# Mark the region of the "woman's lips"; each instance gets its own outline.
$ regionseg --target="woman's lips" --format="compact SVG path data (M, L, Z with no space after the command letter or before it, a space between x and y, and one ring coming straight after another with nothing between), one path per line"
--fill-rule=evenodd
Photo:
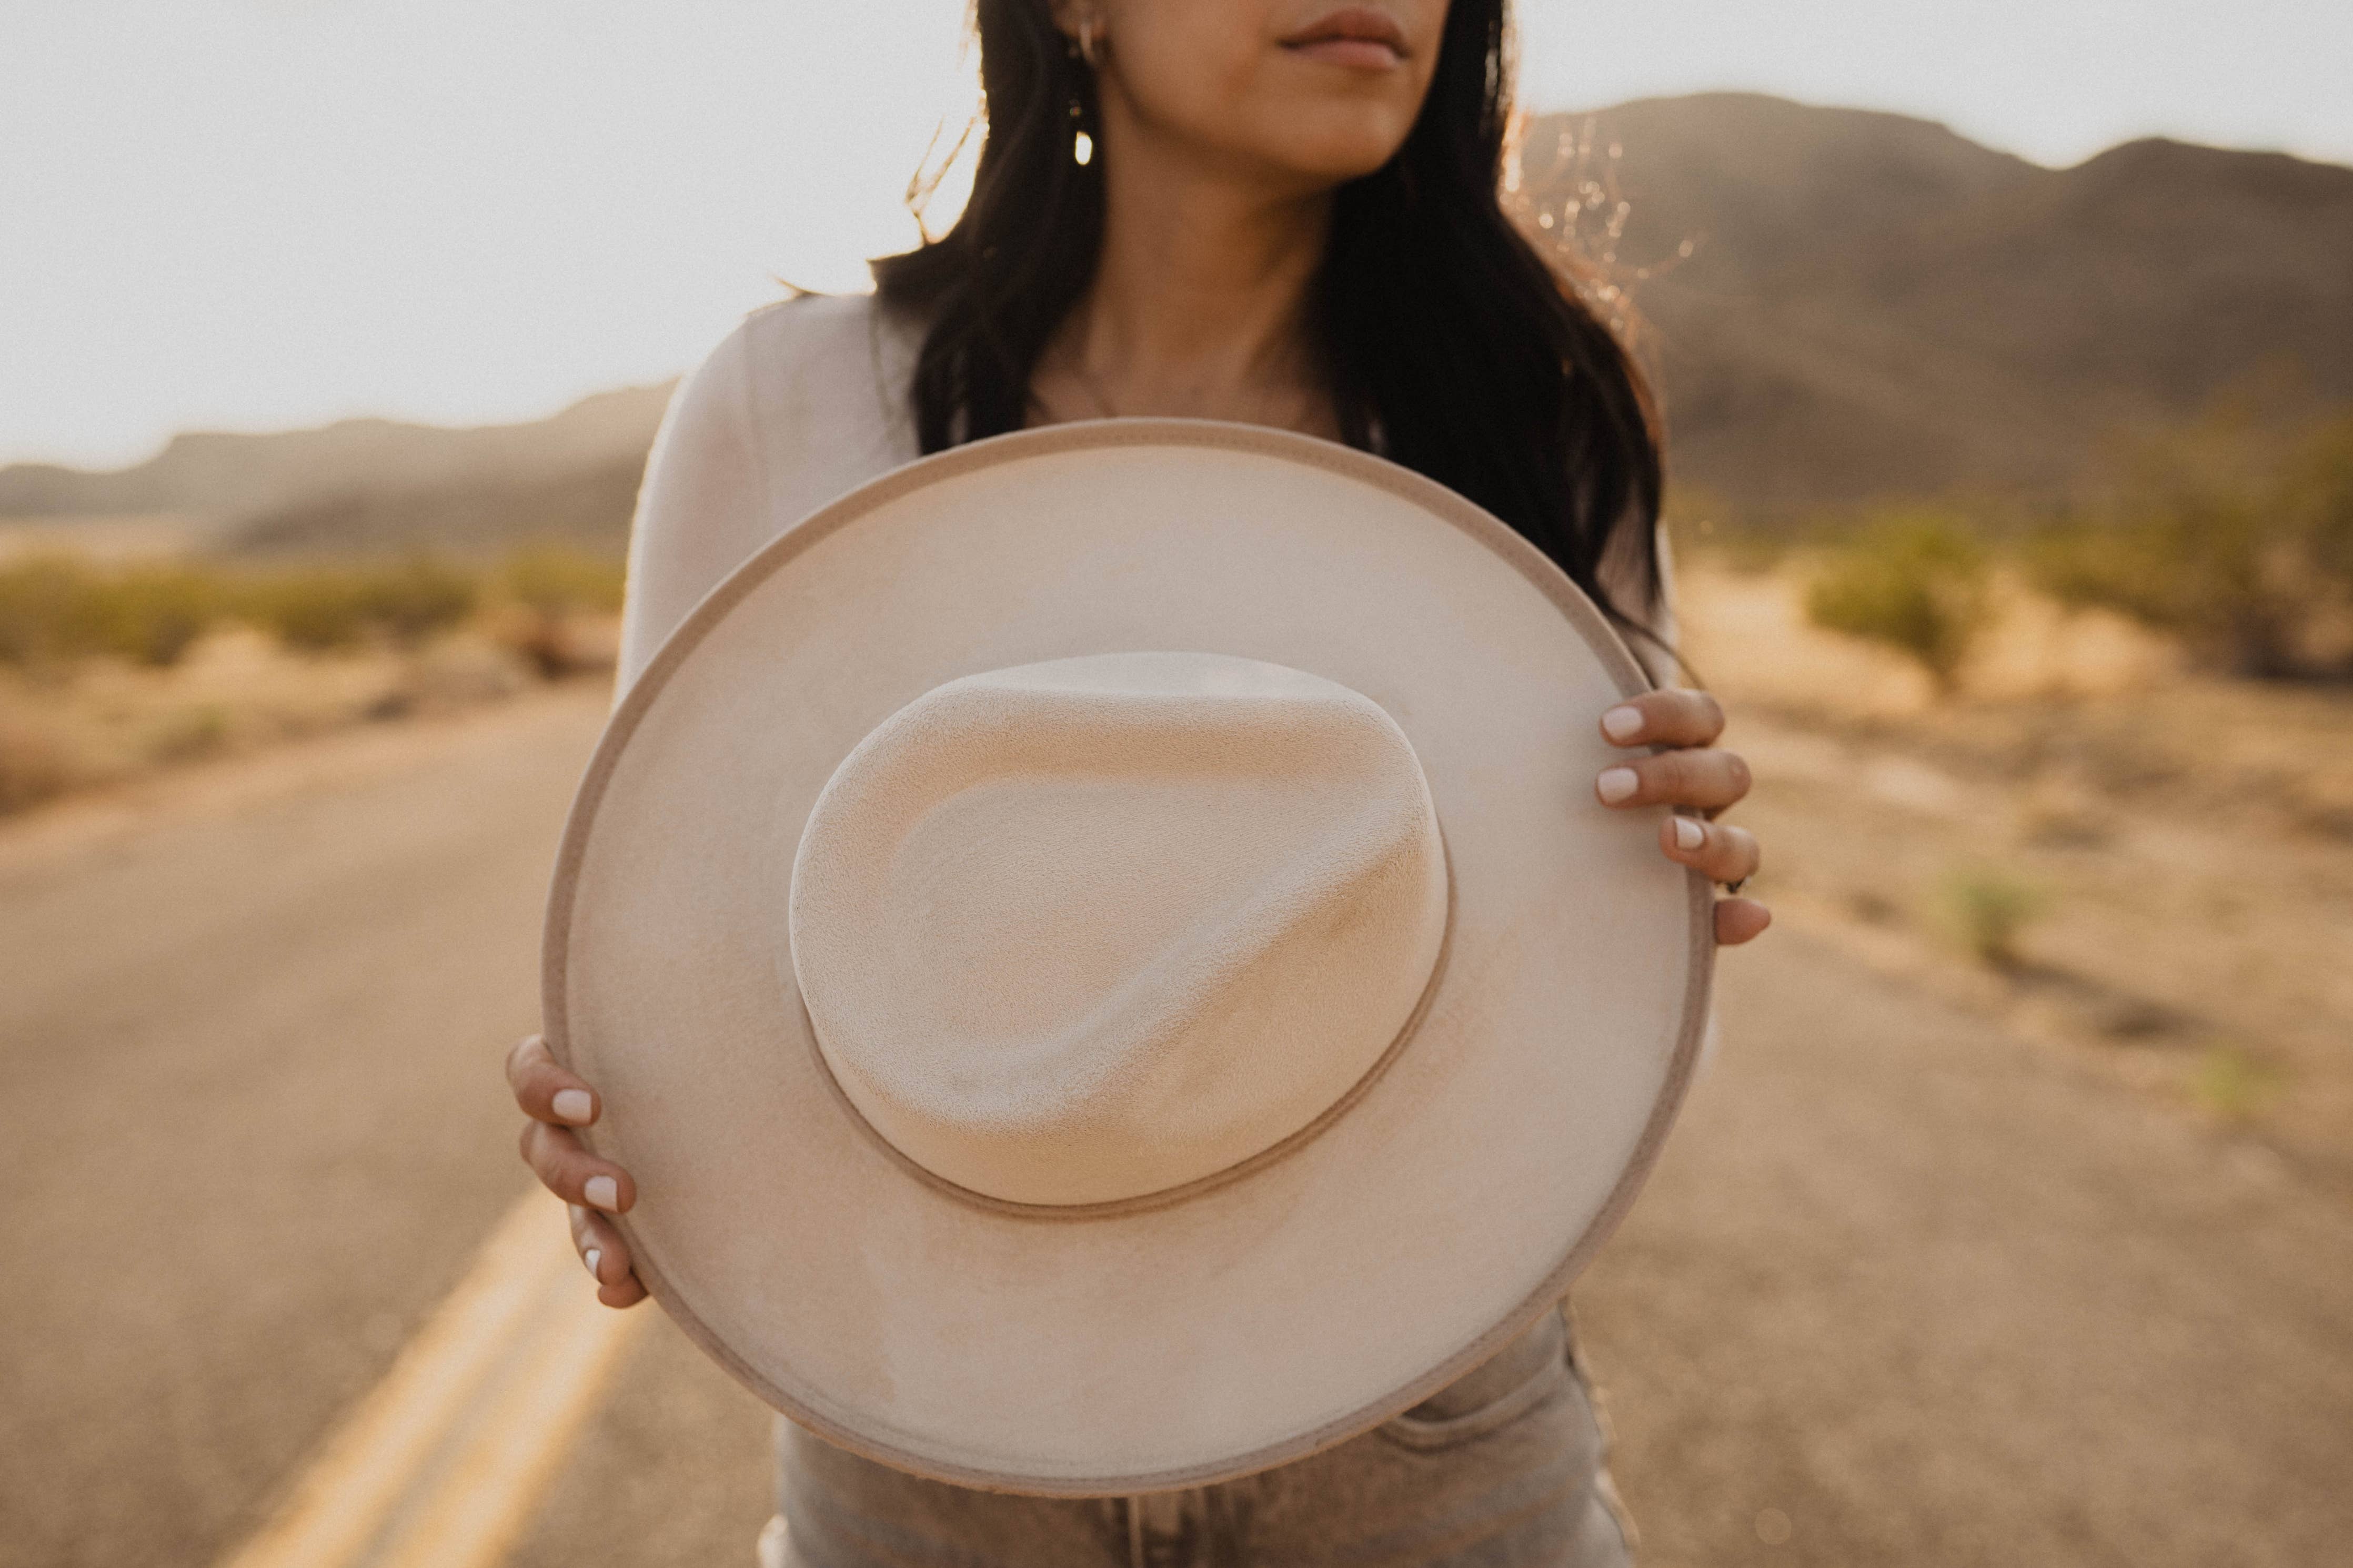
M1384 12L1367 6L1350 6L1333 11L1282 40L1283 47L1296 55L1330 64L1363 69L1387 69L1401 62L1407 51L1400 26Z

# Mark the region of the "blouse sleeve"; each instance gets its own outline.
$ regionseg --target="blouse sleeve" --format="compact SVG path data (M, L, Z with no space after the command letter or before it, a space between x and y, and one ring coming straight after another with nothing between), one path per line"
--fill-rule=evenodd
M767 476L752 409L747 321L732 331L675 390L654 442L638 499L629 540L615 701L618 701L670 633L702 597L760 545L768 531Z

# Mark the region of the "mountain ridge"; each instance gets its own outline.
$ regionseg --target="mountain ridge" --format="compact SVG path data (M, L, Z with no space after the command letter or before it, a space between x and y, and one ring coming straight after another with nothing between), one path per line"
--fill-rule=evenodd
M260 514L353 489L429 489L522 483L605 464L631 450L641 458L675 383L593 393L544 419L475 426L443 426L364 416L299 430L260 433L200 431L176 434L154 458L114 470L90 470L53 464L24 464L0 468L0 516L189 511Z
M2353 400L2353 167L2145 137L2058 169L1980 145L1937 123L1886 111L1817 107L1751 93L1710 93L1532 118L1524 134L1524 193L1589 240L1633 300L1640 348L1662 391L1675 484L1713 491L1736 510L1769 513L1951 490L2047 495L2069 489L2115 434L2176 421L2234 381L2295 363L2312 400ZM0 469L0 516L180 512L233 519L227 536L248 550L465 548L550 532L608 547L625 535L637 476L670 393L668 384L598 394L544 421L455 430L367 419L275 435L188 434L146 463L101 474L35 464Z
M1581 168L1557 155L1563 131L1586 146L1618 147L1606 181L1630 205L1617 261L1636 272L1697 236L1692 255L1630 286L1663 390L1675 473L1752 510L1788 510L1887 494L1962 489L2050 493L2080 480L2089 458L2117 433L2178 420L2233 381L2298 361L2314 400L2353 400L2353 170L2292 157L2141 138L2058 170L1982 147L1933 122L1739 93L1633 102L1536 122L1525 186L1539 205L1568 196Z

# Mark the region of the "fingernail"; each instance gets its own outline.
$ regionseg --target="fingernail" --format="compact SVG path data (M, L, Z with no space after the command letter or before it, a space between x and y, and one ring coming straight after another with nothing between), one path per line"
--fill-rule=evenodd
M1612 709L1604 714L1600 721L1605 734L1614 741L1627 741L1639 734L1643 726L1643 716L1639 709L1631 706L1620 706Z
M601 1258L601 1249L590 1248L586 1252L584 1261L592 1278L597 1278Z
M586 1089L568 1089L558 1092L553 1097L552 1107L555 1115L565 1122L584 1125L590 1121L593 1110L593 1098Z
M1677 847L1685 851L1697 850L1704 841L1704 830L1700 824L1689 818L1678 816L1674 820L1673 831Z
M1639 777L1633 769L1623 767L1614 767L1601 772L1597 781L1597 788L1600 798L1607 804L1616 804L1631 796L1639 787Z
M617 1212L617 1186L616 1179L609 1175L597 1175L588 1179L584 1185L584 1197L590 1205L607 1212Z

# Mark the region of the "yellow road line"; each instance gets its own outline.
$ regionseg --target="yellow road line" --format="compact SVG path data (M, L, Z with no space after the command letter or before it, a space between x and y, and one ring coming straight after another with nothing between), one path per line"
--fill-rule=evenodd
M591 1413L624 1341L614 1323L638 1321L598 1306L591 1291L569 1289L531 1348L529 1363L498 1390L495 1401L466 1435L449 1467L448 1477L394 1542L374 1560L382 1568L442 1568L498 1563L517 1538L573 1437Z
M648 1314L599 1308L571 1247L561 1204L536 1192L512 1208L482 1247L470 1273L396 1359L387 1374L322 1449L282 1508L259 1534L225 1560L224 1568L373 1568L429 1563L434 1568L487 1568L503 1556L601 1392L628 1336Z

